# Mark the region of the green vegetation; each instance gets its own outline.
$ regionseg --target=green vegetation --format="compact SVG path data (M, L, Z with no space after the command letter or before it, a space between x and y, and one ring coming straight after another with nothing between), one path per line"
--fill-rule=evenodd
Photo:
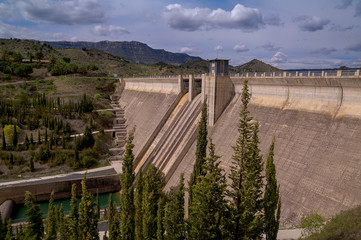
M329 239L340 240L344 240L361 239L361 206L359 206L354 208L340 213L332 218L325 224L325 219L321 216L315 213L311 213L311 215L304 218L309 219L304 226L309 227L308 229L318 229L312 233L314 234L304 239L311 240L324 240Z

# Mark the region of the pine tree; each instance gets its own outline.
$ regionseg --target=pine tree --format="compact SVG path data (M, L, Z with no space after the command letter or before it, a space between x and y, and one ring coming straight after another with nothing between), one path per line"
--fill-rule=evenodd
M167 240L181 240L185 239L185 220L184 222L185 213L184 202L185 204L184 196L185 198L184 177L183 172L180 176L180 180L177 189L171 188L167 198L167 201L165 206L164 221L165 234L164 238Z
M3 131L2 138L2 150L6 150L6 146L5 133L3 128L3 130L2 133Z
M203 175L203 166L205 161L207 146L207 137L208 133L207 128L207 105L206 101L204 101L202 106L202 110L201 117L198 128L197 142L196 151L196 158L195 163L193 167L193 171L191 174L190 179L188 185L189 185L189 189L188 206L190 207L192 203L192 195L193 197L192 191L193 187L196 183L198 176Z
M226 189L227 185L225 176L222 169L219 166L220 162L218 161L219 156L215 155L215 148L210 138L209 155L204 166L205 175L199 177L199 179L194 187L193 198L193 202L190 208L189 222L190 226L189 235L191 239L224 239L227 235L227 212Z
M253 127L252 121L252 117L249 117L248 105L250 100L247 80L245 80L242 93L242 103L238 128L239 136L233 149L234 149L233 160L230 177L231 183L229 195L232 199L231 206L232 220L233 226L232 231L234 239L256 239L260 237L259 226L260 209L259 200L259 196L260 192L259 183L261 176L259 171L262 160L258 150L258 129ZM251 221L256 218L256 222ZM255 129L257 133L253 133Z
M166 199L165 196L162 196L158 201L157 219L157 240L164 240L164 226L163 222L164 216L164 207Z
M270 146L269 152L266 165L266 181L267 181L265 189L264 200L264 211L265 219L264 230L267 240L276 240L279 227L279 222L281 210L281 201L279 195L279 186L277 186L276 171L274 161L274 151L275 139L274 137Z
M79 234L78 219L79 219L77 203L76 192L76 185L74 184L73 183L72 188L70 204L71 209L70 210L69 215L67 219L69 232L69 239L72 240L77 240L81 238L79 238Z
M138 174L136 182L135 201L135 240L141 240L143 239L142 230L143 209L142 207L143 191L143 187L144 181L142 171L140 170Z
M63 209L63 205L61 203L59 211L59 221L58 228L59 236L59 240L65 240L69 239L69 231L66 220Z
M12 222L11 218L10 218L7 223L7 229L6 233L5 240L14 240L15 238L13 233Z
M31 132L30 137L30 144L33 145L34 143L33 134Z
M96 201L96 215L99 222L100 219L100 207L99 196L99 192L97 188Z
M29 171L32 172L34 171L34 162L33 157L30 157L29 164Z
M24 142L24 144L27 150L28 148L29 150L29 143L30 145L29 139L27 134L26 134Z
M157 236L157 221L158 201L164 194L162 190L165 184L164 174L152 164L150 164L145 171L144 178L143 203L142 201L143 213L143 224L142 228L143 232L143 239L155 239Z
M14 123L13 127L14 125L14 129L13 132L14 130L13 139L13 146L16 147L18 142L18 136L16 126Z
M112 199L112 194L109 194L108 207L108 220L109 240L115 240L119 239L120 234L120 230L119 215L116 209L116 207Z
M56 215L54 203L54 191L52 191L51 194L49 202L48 213L48 215L46 221L46 225L45 229L46 233L46 240L56 240L57 238L57 228Z
M97 217L96 216L95 205L92 201L92 195L87 191L86 182L86 174L84 174L84 178L81 183L82 187L82 196L81 201L79 205L79 211L78 209L79 215L78 225L79 227L79 239L82 240L97 240L99 239L99 235L97 227L98 221Z
M38 144L39 144L43 143L41 141L41 134L39 129L38 134Z
M134 239L135 233L135 217L134 194L134 189L133 184L135 177L133 167L134 156L133 151L134 145L132 142L134 138L134 130L129 133L126 145L126 149L122 166L122 173L120 177L121 185L122 191L121 189L120 202L120 211L121 233L122 239L127 240Z
M35 198L31 193L27 191L25 194L25 205L27 208L27 210L25 214L27 217L26 235L26 239L41 240L43 236L44 230L42 218L42 212L41 212L39 204L37 204Z
M45 130L44 142L47 143L48 142L48 138L47 127Z

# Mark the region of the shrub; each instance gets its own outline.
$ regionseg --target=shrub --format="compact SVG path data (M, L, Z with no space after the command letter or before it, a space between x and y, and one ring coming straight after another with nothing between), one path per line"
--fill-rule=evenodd
M99 93L98 93L94 95L94 99L99 100L101 96Z
M325 224L325 218L313 211L312 212L303 216L302 217L300 224L301 231L301 235L303 238L311 236L313 234L320 233Z

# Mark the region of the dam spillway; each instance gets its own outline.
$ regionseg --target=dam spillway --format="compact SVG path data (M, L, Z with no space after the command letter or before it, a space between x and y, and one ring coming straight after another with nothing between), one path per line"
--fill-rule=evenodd
M260 147L265 160L272 137L276 136L275 155L275 160L282 201L282 223L287 224L295 224L303 214L314 210L327 217L331 216L342 210L361 204L361 81L358 70L351 75L345 75L341 72L336 72L331 76L324 73L314 76L310 74L301 76L270 73L257 76L231 76L233 94L223 110L215 120L214 125L209 127L209 134L216 146L216 154L221 156L221 165L228 176L232 160L233 146L238 136L237 127L240 109L241 93L244 79L248 79L251 96L251 100L249 108L251 116L260 123ZM188 76L166 78L122 79L125 83L124 93L135 91L145 94L158 93L176 99L180 94L184 95L181 80ZM166 189L178 183L180 173L184 172L186 181L189 177L195 160L195 153L196 141L193 141L171 176L168 176ZM155 121L154 125L162 125L160 117L151 115L149 119L137 119L137 129L147 128L150 119ZM207 75L201 77L203 91L207 86ZM135 137L135 141L146 142L147 138ZM165 108L166 103L154 103ZM142 132L138 132L138 136L144 136ZM157 85L151 84L160 81ZM163 81L168 84L159 84ZM202 92L202 101L205 96ZM148 105L152 100L148 99Z

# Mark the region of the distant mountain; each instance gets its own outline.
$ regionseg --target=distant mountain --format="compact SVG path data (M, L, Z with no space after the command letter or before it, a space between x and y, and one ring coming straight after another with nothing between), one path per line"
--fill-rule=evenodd
M273 72L282 71L282 70L265 63L259 60L255 59L252 60L240 66L232 67L231 71L232 73L245 72Z
M149 65L161 62L174 65L180 65L188 61L193 60L201 60L201 58L192 56L182 53L174 53L166 51L162 49L154 49L143 43L135 41L128 42L126 41L119 42L119 41L114 42L112 41L88 42L83 41L79 42L59 41L57 42L45 42L55 48L65 48L88 49L97 49L105 52L125 59L131 62L145 64Z

